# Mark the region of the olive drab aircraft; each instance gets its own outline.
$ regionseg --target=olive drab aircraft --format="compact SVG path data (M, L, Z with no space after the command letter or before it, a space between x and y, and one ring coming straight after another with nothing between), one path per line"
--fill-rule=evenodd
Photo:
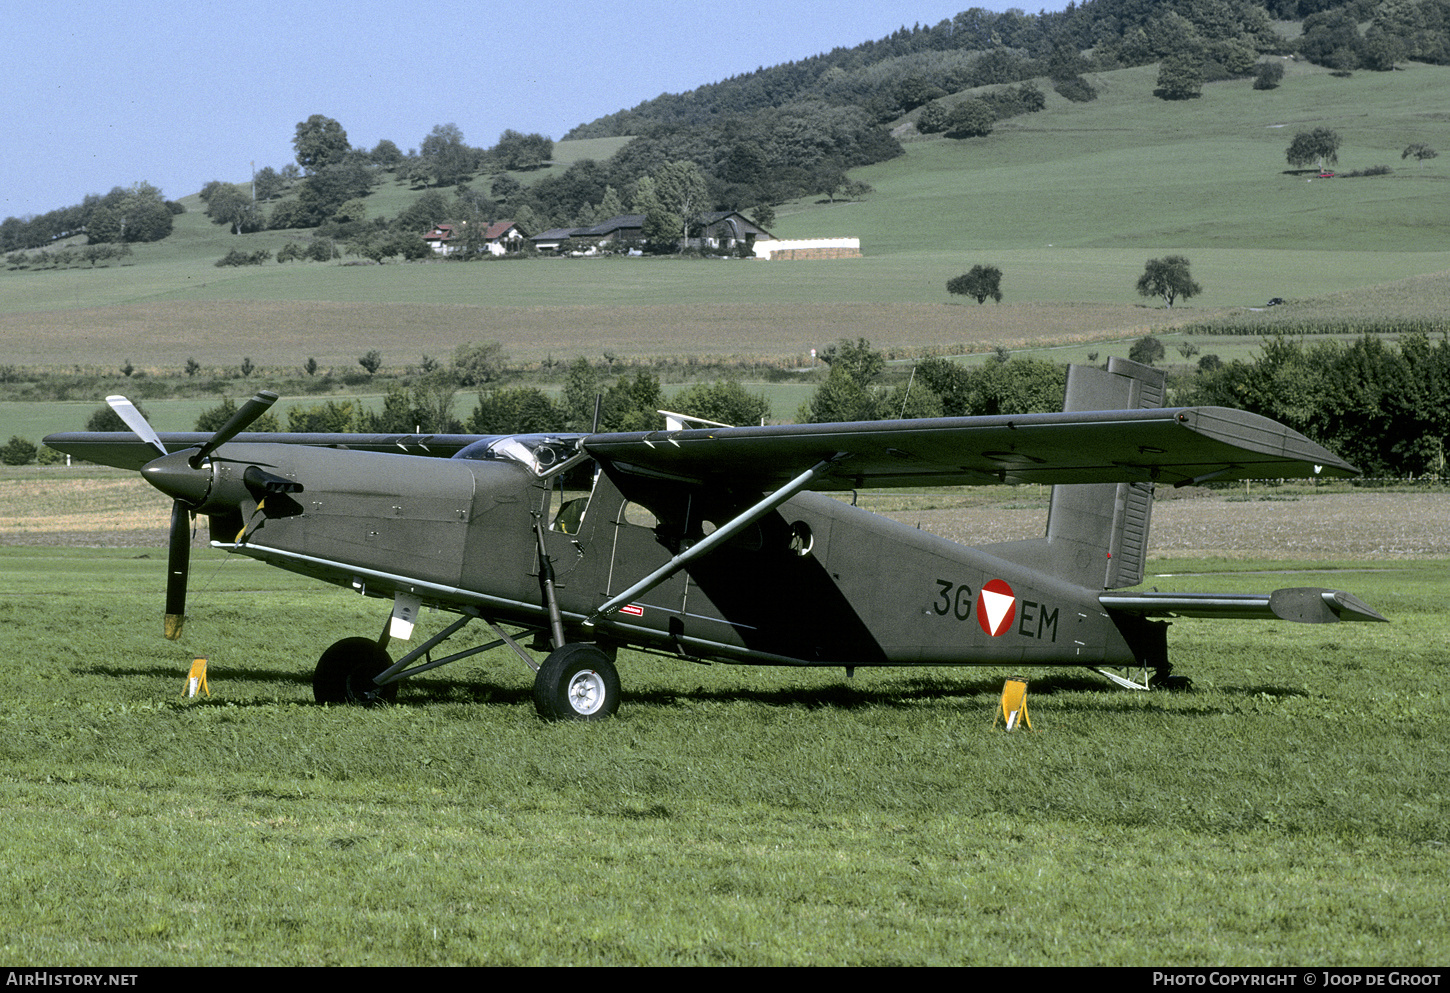
M821 667L983 665L1086 667L1129 689L1182 688L1188 680L1171 672L1166 635L1169 618L1278 619L1308 623L1385 620L1349 593L1315 587L1230 595L1132 591L1143 581L1154 487L1222 480L1353 476L1355 468L1300 434L1261 416L1221 407L1163 408L1164 375L1149 367L1115 358L1107 368L1071 367L1061 413L844 423L732 427L673 417L664 431L496 436L243 433L278 397L262 390L216 433L158 434L124 397L108 398L132 432L51 434L46 444L84 460L133 469L173 501L164 633L181 635L193 517L206 516L212 546L392 603L380 637L346 637L323 651L313 674L317 701L370 703L394 698L401 681L487 650L506 649L535 671L534 700L543 718L593 720L613 715L621 700L615 653L622 647L699 662ZM1046 531L1041 537L968 547L859 509L830 491L998 483L1052 484ZM438 634L395 658L390 643L411 640L412 625L424 606L458 617ZM480 636L452 655L434 655L442 643L475 622Z

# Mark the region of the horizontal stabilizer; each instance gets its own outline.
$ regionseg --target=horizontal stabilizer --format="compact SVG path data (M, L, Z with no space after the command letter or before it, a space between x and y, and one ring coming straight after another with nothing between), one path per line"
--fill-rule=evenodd
M1303 623L1331 623L1341 621L1365 621L1384 622L1388 620L1348 592L1319 588L1284 588L1269 594L1150 593L1102 593L1098 600L1107 611L1146 617L1196 617L1222 619L1279 619Z

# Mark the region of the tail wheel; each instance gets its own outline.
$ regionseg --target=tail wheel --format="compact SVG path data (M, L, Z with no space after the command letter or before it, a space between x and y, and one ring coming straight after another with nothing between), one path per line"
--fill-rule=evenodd
M1149 684L1151 689L1173 692L1187 692L1193 690L1193 681L1189 677L1170 674L1167 670L1157 669Z
M620 685L616 668L606 653L593 644L576 643L564 646L548 655L536 676L534 687L534 701L539 715L547 720L597 721L610 717L618 710Z
M397 683L380 686L373 679L392 665L391 657L376 641L362 637L344 638L330 646L319 659L314 674L313 684L315 701L319 703L348 703L366 705L391 702L397 697Z

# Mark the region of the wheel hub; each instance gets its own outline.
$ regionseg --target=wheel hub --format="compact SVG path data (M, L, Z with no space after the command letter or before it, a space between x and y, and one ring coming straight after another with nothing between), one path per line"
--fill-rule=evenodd
M606 692L604 681L600 674L592 670L583 670L573 676L567 686L567 695L571 708L580 715L589 715L598 711L605 704Z

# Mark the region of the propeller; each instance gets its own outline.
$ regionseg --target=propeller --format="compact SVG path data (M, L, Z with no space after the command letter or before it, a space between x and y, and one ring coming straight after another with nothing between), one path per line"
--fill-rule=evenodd
M107 403L130 429L143 440L154 446L162 456L169 454L158 435L138 409L124 395L112 395L105 398Z
M187 462L195 470L218 448L241 432L269 409L278 399L277 393L263 389L249 399Z
M162 465L162 460L169 454L159 436L136 407L124 396L107 396L107 402L138 437L154 446L161 457L144 467L142 471L152 483L174 497L169 535L164 630L165 637L170 640L180 639L184 624L191 537L190 521L193 509L204 495L208 484L195 478L213 452L247 428L276 402L278 394L263 389L245 403L214 435L186 460L188 485L177 488L179 466ZM183 493L195 497L196 503L183 498ZM163 482L174 485L159 486Z

